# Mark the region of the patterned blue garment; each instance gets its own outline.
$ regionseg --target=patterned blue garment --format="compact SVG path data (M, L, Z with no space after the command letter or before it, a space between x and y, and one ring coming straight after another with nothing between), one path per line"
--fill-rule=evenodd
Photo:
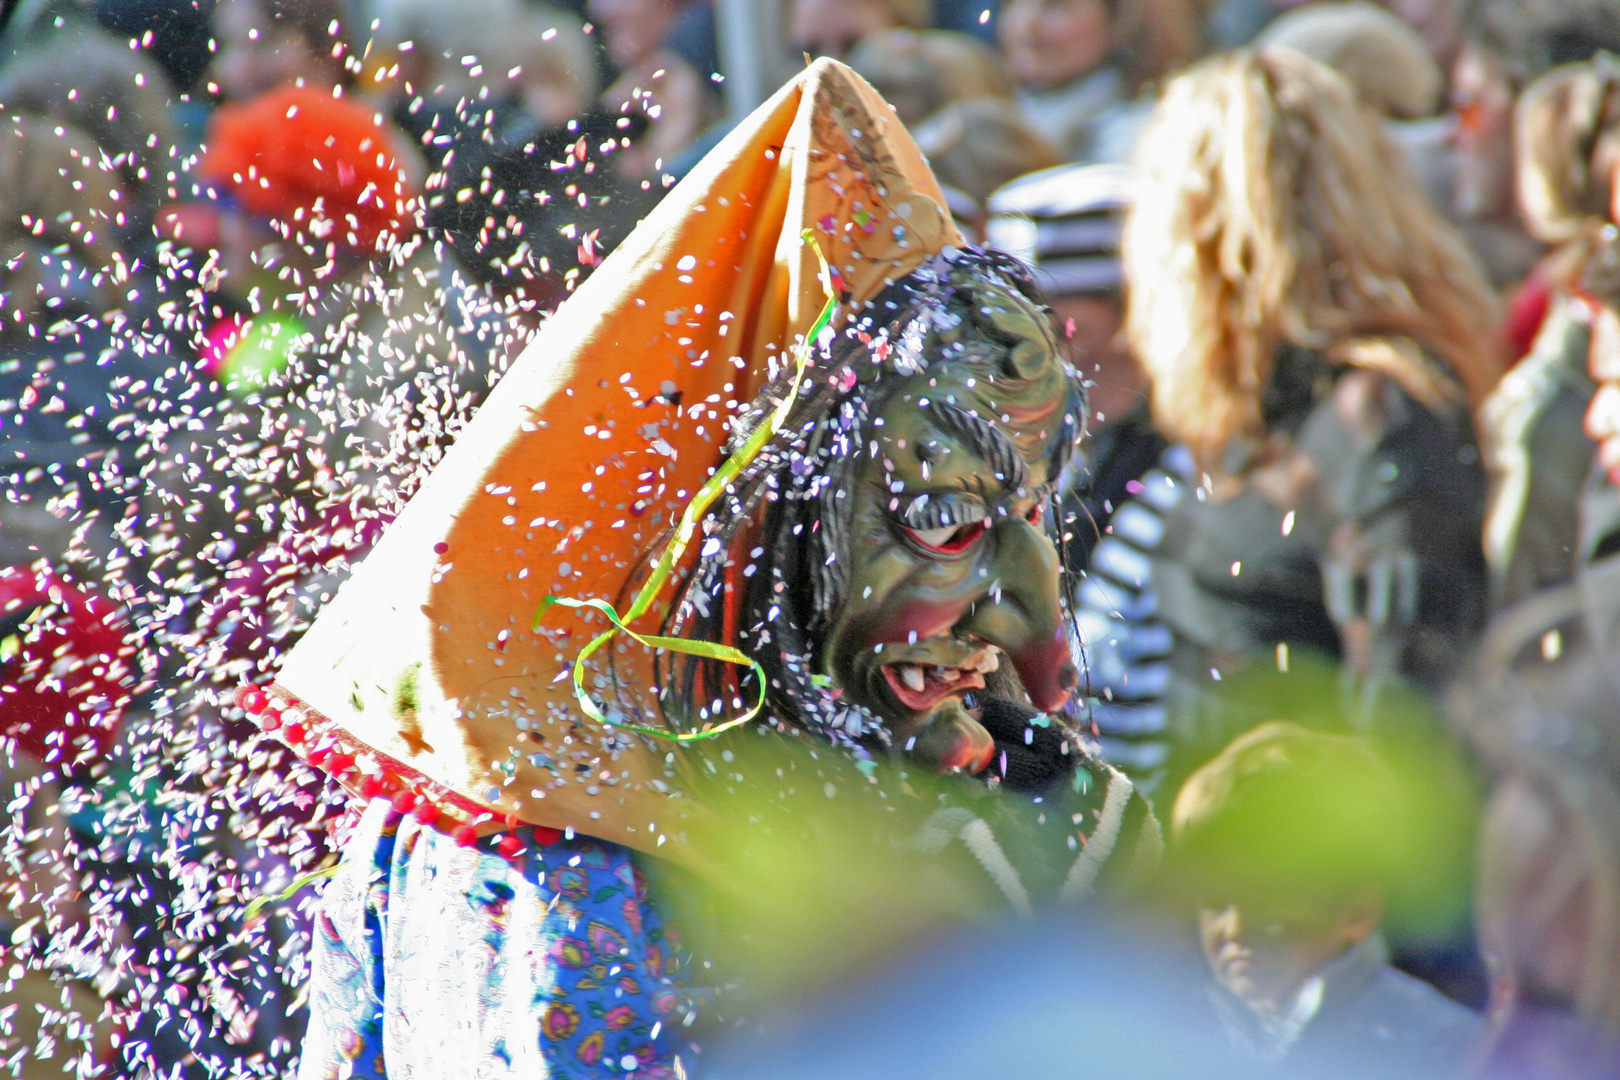
M495 852L496 836L468 848L378 799L370 804L346 847L341 869L326 887L315 922L310 1021L298 1074L300 1080L346 1077L451 1080L522 1077L556 1080L671 1080L690 1069L692 1046L682 1037L692 1006L679 978L684 962L680 929L662 919L648 898L646 878L629 848L585 837L538 846L532 829L519 830L529 853L514 866Z

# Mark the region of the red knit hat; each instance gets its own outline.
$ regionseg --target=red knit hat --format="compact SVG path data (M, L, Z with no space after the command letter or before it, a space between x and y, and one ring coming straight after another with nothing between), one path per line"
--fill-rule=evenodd
M412 202L417 194L403 167L401 144L372 110L313 88L288 86L245 102L221 106L212 118L199 174L231 195L244 210L282 222L313 237L368 251L376 248L382 235L397 241L415 230Z

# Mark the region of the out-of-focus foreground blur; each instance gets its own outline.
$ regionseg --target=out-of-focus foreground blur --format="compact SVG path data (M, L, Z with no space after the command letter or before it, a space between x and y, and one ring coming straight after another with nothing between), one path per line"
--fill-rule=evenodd
M1028 521L1056 546L1079 691L1048 722L1113 768L1121 788L1067 791L1084 813L921 766L903 751L850 755L810 732L762 722L681 749L700 814L684 841L711 855L706 874L657 862L540 871L536 905L586 902L590 869L660 903L675 927L638 970L589 917L532 962L547 990L534 1039L559 1077L664 1076L644 1053L667 1023L695 1046L677 1069L717 1077L1371 1076L1614 1077L1620 1065L1620 0L2 0L0 11L0 1072L156 1078L301 1076L314 938L329 930L319 899L366 802L247 718L241 686L263 686L541 327L729 132L816 56L842 60L878 90L924 154L966 243L1008 252L1038 281L1088 399L1085 442ZM677 953L692 1003L651 1025L574 992L640 996ZM1041 861L1071 825L1107 849ZM951 545L973 521L905 531ZM337 1075L387 1075L356 1048ZM725 421L774 406L728 400Z

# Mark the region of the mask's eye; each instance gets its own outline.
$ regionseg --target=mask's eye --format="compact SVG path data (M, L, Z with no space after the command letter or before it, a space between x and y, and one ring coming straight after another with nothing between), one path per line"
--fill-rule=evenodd
M962 525L948 525L940 528L918 529L902 526L903 531L917 544L929 551L949 555L959 554L970 548L985 531L985 525L981 520Z

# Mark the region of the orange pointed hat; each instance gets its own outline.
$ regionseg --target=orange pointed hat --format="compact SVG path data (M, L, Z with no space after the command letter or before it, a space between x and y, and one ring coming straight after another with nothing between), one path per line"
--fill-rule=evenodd
M768 369L810 331L827 297L816 253L800 236L809 228L840 280L840 313L852 311L948 245L961 244L936 181L908 134L874 90L842 63L817 60L738 127L676 188L543 327L424 484L287 658L270 693L248 691L246 706L299 751L365 797L383 796L462 835L520 822L577 831L650 851L678 836L685 803L668 795L667 748L586 720L574 698L570 664L603 619L554 609L538 631L530 626L545 597L599 598L622 606L643 553L722 461L731 421L767 379ZM652 691L651 655L639 645L614 645L618 682ZM656 634L668 598L633 628Z

